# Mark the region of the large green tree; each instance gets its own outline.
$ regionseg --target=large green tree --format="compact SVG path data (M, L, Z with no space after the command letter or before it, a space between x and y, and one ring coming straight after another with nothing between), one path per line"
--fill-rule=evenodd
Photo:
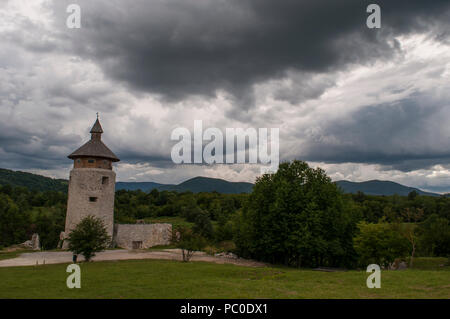
M305 162L296 160L292 162L282 163L275 174L266 174L258 178L253 190L237 224L235 240L239 254L264 261L294 266L350 266L355 262L352 238L355 231L358 217L352 210L350 205L346 205L338 188L325 173L321 168L313 169Z

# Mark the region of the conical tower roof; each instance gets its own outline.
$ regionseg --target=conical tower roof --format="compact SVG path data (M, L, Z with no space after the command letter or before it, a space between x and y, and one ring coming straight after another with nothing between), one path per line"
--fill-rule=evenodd
M104 132L101 126L98 117L92 128L90 132L92 135L91 140L86 143L82 146L69 155L68 158L75 159L81 157L96 157L101 158L108 159L114 162L117 162L121 160L101 141L101 134Z

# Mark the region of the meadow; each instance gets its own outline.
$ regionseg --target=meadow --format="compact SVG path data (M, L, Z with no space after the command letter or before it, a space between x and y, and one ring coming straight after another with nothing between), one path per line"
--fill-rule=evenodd
M381 271L381 289L370 289L366 287L366 279L369 274L362 270L356 271L329 272L273 266L256 268L200 262L185 263L176 261L154 260L132 260L112 262L99 262L81 263L81 289L69 289L66 285L66 270L67 264L47 265L23 267L0 268L0 298L450 298L450 267L441 267L441 263L445 262L444 258L427 259L416 259L416 268L402 271Z

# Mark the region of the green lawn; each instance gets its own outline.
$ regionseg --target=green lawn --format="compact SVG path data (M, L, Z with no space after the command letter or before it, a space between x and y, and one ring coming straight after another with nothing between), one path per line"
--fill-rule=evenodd
M447 267L441 268L447 270L425 270L381 271L381 289L367 289L366 284L367 273L363 271L331 272L291 269L282 267L254 268L199 262L184 263L175 261L149 260L138 260L134 261L80 263L82 272L81 289L67 289L66 284L66 264L23 267L0 268L0 298L450 298L450 272Z

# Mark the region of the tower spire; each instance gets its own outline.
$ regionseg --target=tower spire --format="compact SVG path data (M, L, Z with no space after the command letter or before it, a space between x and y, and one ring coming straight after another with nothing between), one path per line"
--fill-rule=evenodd
M101 139L101 135L103 132L103 130L99 121L98 116L98 111L97 113L97 118L90 132L91 134L91 139Z
M103 130L98 118L97 118L95 122L90 131L91 135L91 140L86 143L82 146L70 154L68 157L75 160L81 158L85 158L90 157L107 159L113 162L119 161L119 158L101 141L101 137Z

